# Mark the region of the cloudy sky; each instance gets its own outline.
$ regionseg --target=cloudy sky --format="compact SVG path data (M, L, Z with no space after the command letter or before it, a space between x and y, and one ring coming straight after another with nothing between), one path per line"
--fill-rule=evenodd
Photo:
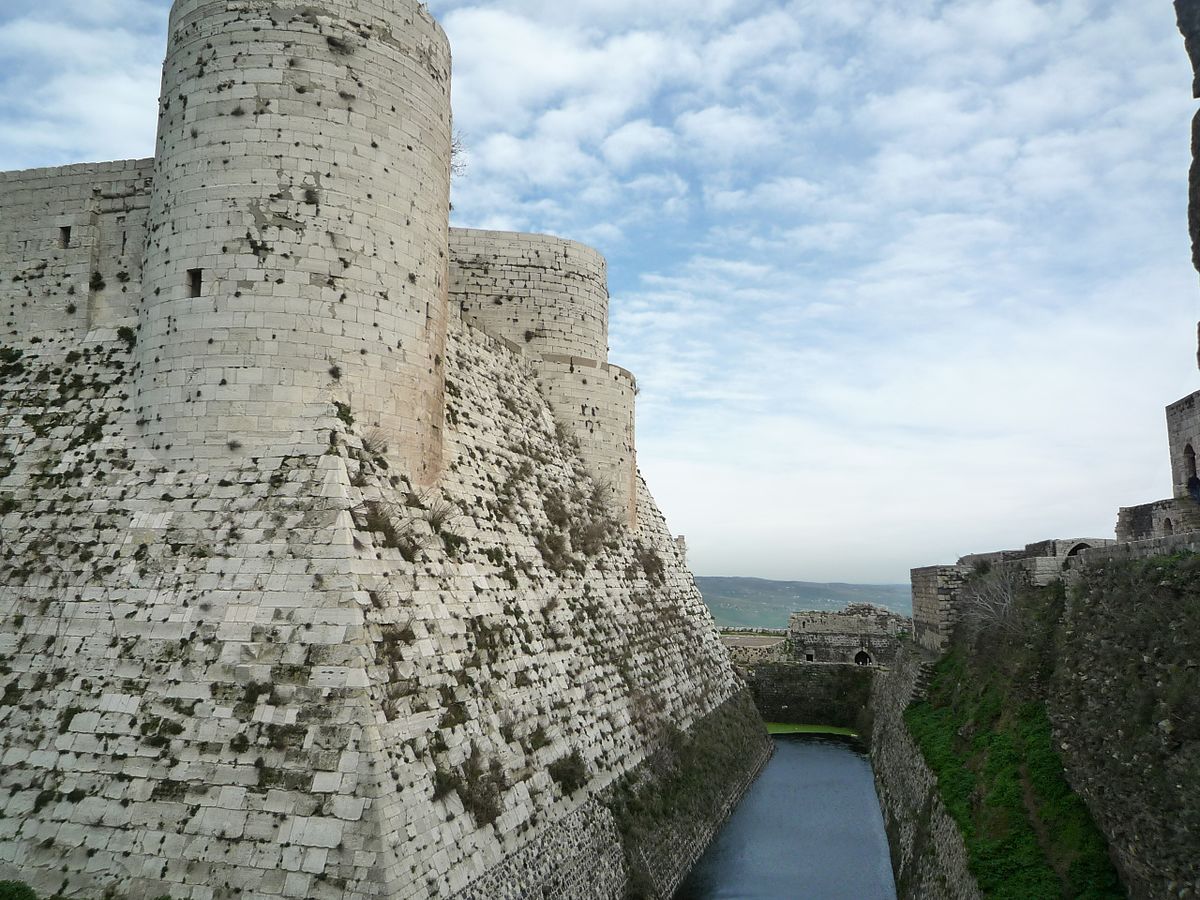
M1111 536L1118 506L1157 500L1170 492L1162 406L1200 387L1195 365L1196 273L1190 268L1185 209L1192 82L1169 2L1095 0L433 0L455 49L455 119L469 149L469 173L455 184L455 225L547 231L592 243L609 255L612 295L612 359L640 376L639 461L674 529L688 536L696 572L808 580L904 581L908 568L1054 536ZM0 13L0 169L150 155L168 0L4 0Z

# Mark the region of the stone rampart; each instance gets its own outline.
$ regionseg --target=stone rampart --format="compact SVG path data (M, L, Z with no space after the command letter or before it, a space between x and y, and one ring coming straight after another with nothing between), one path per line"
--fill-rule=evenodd
M916 648L906 648L890 671L875 677L871 701L874 720L871 736L871 757L877 789L890 846L899 899L904 900L973 900L983 897L969 869L967 850L957 826L938 795L937 779L908 730L903 715L923 681L923 658Z
M913 596L913 616L914 638L919 646L933 652L941 652L947 645L958 618L957 603L962 586L970 572L970 568L963 566L934 566L913 569L911 573Z
M304 4L175 0L153 173L146 160L0 175L0 298L6 318L0 368L0 879L24 879L45 895L171 897L175 900L428 900L470 895L616 900L639 867L665 895L757 772L770 747L674 538L635 468L632 375L606 362L603 258L573 243L542 239L559 272L559 347L487 333L448 313L449 49L440 29L416 0L319 0ZM643 813L687 792L658 790L665 758L682 785L705 779L704 804L665 818L643 843L650 865L637 862L612 814L619 787ZM532 289L514 266L510 295Z
M1120 542L1139 542L1169 538L1174 535L1200 531L1200 505L1189 497L1179 499L1169 499L1132 507L1122 507L1119 511L1115 532Z
M533 356L554 355L604 361L608 358L607 334L608 322L607 266L604 257L589 246L551 236L467 229L450 229L450 299L461 308L463 317L489 332L528 349Z
M0 312L4 317L2 334L10 341L53 336L80 340L89 328L122 323L134 315L141 292L142 255L154 160L132 160L0 173Z
M248 459L287 445L314 450L322 416L334 399L353 405L363 425L382 428L392 457L424 485L434 480L441 457L442 389L448 282L447 244L450 166L450 50L443 32L417 0L321 0L300 6L179 0L172 7L143 277L145 302L139 320L137 402L151 446L162 456L206 463L240 452Z
M0 798L0 878L17 877L44 891L97 897L107 887L135 896L171 895L179 900L351 900L450 897L493 872L520 871L558 839L590 843L599 859L615 859L607 826L579 811L660 750L666 723L685 733L742 689L667 525L639 482L637 528L617 527L575 498L591 479L582 456L560 439L530 363L489 337L457 324L449 335L446 473L433 496L387 465L382 446L330 411L323 453L231 460L218 473L162 467L141 445L135 413L124 400L132 365L130 350L113 329L93 331L81 345L31 344L10 347L0 396L0 505L6 552L0 563ZM579 879L528 869L531 886L545 876L562 897L578 897Z
M636 383L631 373L619 367L593 360L548 355L541 358L536 365L547 398L553 408L556 419L573 431L595 479L607 492L615 509L632 525L636 522L635 485L637 474L636 462L635 411Z

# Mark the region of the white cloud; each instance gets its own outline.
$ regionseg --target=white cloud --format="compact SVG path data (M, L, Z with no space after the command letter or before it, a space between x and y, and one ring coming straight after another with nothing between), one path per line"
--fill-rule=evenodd
M669 157L673 151L676 137L672 131L654 125L648 120L640 119L625 123L604 140L602 149L605 159L616 169L620 171L628 170L633 164L655 159Z

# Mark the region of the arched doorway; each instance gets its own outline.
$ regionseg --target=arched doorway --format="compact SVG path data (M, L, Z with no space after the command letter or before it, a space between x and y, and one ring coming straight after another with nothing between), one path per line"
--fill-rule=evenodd
M860 650L855 657L855 664L859 666L870 666L872 663L872 659L869 653L864 650Z
M1166 535L1172 535L1174 532L1174 524L1171 518L1166 518L1163 522L1163 528Z

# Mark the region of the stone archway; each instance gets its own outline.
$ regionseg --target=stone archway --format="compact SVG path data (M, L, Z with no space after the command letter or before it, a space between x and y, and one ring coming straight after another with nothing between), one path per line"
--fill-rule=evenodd
M865 650L860 650L855 656L854 661L857 666L870 666L873 661L871 655Z

